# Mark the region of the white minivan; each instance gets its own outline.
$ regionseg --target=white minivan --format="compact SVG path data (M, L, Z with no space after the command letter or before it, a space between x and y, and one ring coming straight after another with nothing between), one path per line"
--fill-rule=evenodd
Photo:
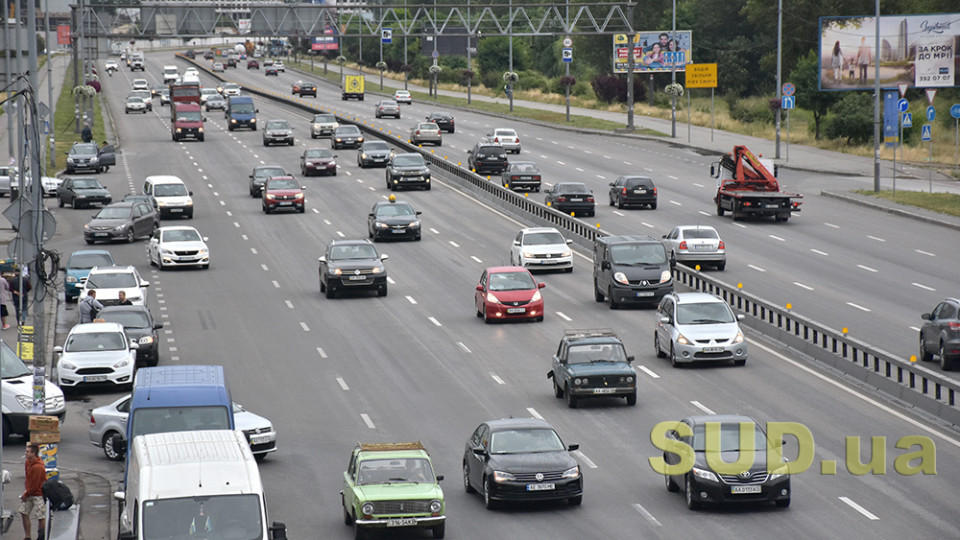
M181 216L192 219L194 213L192 197L193 193L187 189L183 181L179 177L167 175L148 176L144 182L142 194L151 196L160 215L161 219L176 216Z
M177 66L173 65L166 65L163 69L163 80L164 84L168 84L174 82L179 78L179 74Z
M6 443L9 435L17 434L29 437L29 417L34 414L32 410L33 400L34 374L6 343L0 342L0 384L2 388L2 443ZM65 416L66 408L64 396L60 388L50 381L45 379L44 384L45 407L44 414L59 417L62 423Z

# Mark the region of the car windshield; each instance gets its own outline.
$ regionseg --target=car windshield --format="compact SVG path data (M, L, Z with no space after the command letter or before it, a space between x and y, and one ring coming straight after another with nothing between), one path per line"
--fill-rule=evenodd
M73 189L101 189L104 187L95 179L75 179L73 183Z
M0 378L7 379L16 378L32 374L32 370L28 369L19 357L5 343L0 346Z
M161 243L180 242L192 242L201 241L202 239L200 235L196 230L190 229L176 229L172 230L166 230L161 233Z
M361 244L349 245L334 246L330 252L330 259L334 260L357 259L373 259L377 258L376 249L371 245Z
M401 90L397 90L399 91L396 91L395 95L400 96L408 96L410 95L409 91Z
M677 324L716 324L731 323L736 321L734 314L728 305L722 302L707 302L703 303L677 304Z
M99 148L94 144L77 144L72 147L70 153L73 154L89 155L90 154L97 154Z
M240 86L238 84L234 83L227 83L223 86L225 90L240 90Z
M278 167L273 167L271 168L260 168L255 171L254 176L256 178L267 178L275 176L285 176L286 172L282 168Z
M188 196L188 191L183 184L170 183L172 184L157 184L154 188L154 196L158 197L171 196Z
M415 212L411 206L407 204L391 204L387 205L380 205L375 214L378 216L388 217L393 216L414 216Z
M337 121L333 115L325 114L319 114L314 116L313 123L334 123Z
M749 450L749 448L740 448L740 432L741 424L737 423L731 424L720 424L720 444L719 451L724 452L730 452L744 450ZM694 427L694 434L692 448L697 452L704 452L707 446L705 425L698 425ZM752 427L754 438L754 450L765 451L767 446L767 440L765 435L758 425L747 422L748 428Z
M160 498L142 501L142 518L143 538L174 540L188 538L218 538L242 540L253 540L261 538L261 531L264 527L261 509L261 497L255 493L243 494L185 497L181 498Z
M131 288L140 287L133 273L99 273L95 275L88 276L86 283L86 288L91 289L106 288L104 289L125 288Z
M123 350L126 348L124 335L117 332L92 332L88 333L83 333L71 334L66 341L64 349L67 352L87 352L117 350Z
M626 354L622 345L610 343L595 344L575 344L569 346L567 356L567 364L574 364L596 362L626 362Z
M337 136L355 136L360 134L359 129L355 126L345 126L337 129Z
M434 131L439 129L437 125L434 123L422 123L420 124L419 124L417 129L422 130L427 130Z
M202 121L202 114L198 111L187 111L185 112L179 112L178 115L179 118L185 121L198 122Z
M531 428L500 431L492 433L490 444L490 454L499 454L532 453L541 452L555 452L565 450L561 440L554 430L545 428Z
M136 90L131 92L131 96L135 96L144 98L145 100L149 98L150 96L149 90Z
M105 320L107 322L115 322L120 324L126 328L147 328L151 326L147 314L141 311L117 310L119 311L106 311L98 315L98 318Z
M267 123L266 129L272 129L276 130L289 129L289 126L286 121L272 121Z
M427 459L421 458L402 458L398 459L370 459L361 461L358 468L357 485L403 483L432 483L436 482L431 465Z
M132 435L131 439L139 435L183 431L230 429L229 411L224 405L214 406L194 406L176 407L156 406L138 407L134 409L131 430Z
M128 206L118 207L109 207L109 206L100 210L100 211L95 217L95 219L125 219L130 217L132 207Z
M306 158L332 158L333 156L332 151L325 149L312 149L306 151Z
M431 119L449 120L453 116L447 113L431 113L429 117Z
M390 100L384 100L380 102L380 106L383 107L393 107L397 105L398 104L394 101Z
M416 155L399 155L394 158L393 162L394 166L403 167L423 166L424 162L422 156Z
M642 244L636 244L616 245L611 247L612 263L620 265L627 265L662 264L666 263L666 254L662 244L656 243L646 243Z
M253 104L249 103L242 103L240 104L236 104L231 107L231 111L234 113L243 114L254 114L254 108Z
M718 235L716 231L712 229L689 229L683 231L682 236L686 239L719 239Z
M378 151L376 152L385 151L389 151L389 146L384 142L378 141L375 141L364 144L363 149L365 152Z
M201 88L200 93L201 91L201 95L204 95L211 96L215 94L218 94L217 90L213 88Z
M72 269L90 269L96 266L111 266L115 264L109 253L84 253L82 254L75 254L70 257L67 264L67 268Z
M560 184L555 187L555 192L559 194L589 194L590 192L589 188L584 184L574 183L569 184Z
M523 272L518 271L514 272L501 272L489 274L489 287L490 291L505 291L528 290L537 289L538 287L529 272Z
M132 96L127 98L127 102L130 103L144 103L144 100L140 97Z
M505 150L501 148L497 147L482 147L477 150L477 155L482 156L506 156Z
M513 172L539 172L538 168L534 163L530 162L517 162L510 164L510 170Z
M494 136L499 137L516 137L517 135L514 130L504 129L499 129L494 131Z
M269 180L268 185L268 189L301 189L295 179L289 178L274 178Z
M544 232L542 233L525 234L523 238L523 245L554 245L561 244L565 245L565 240L559 232Z

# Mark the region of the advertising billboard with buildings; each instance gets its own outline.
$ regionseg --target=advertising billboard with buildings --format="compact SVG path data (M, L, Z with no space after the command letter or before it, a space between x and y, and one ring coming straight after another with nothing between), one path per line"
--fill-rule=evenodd
M638 32L634 37L634 72L639 73L643 72L684 71L686 64L692 63L692 31L678 31L674 33L668 30L661 31ZM627 34L613 34L613 73L626 73L629 65L629 51Z

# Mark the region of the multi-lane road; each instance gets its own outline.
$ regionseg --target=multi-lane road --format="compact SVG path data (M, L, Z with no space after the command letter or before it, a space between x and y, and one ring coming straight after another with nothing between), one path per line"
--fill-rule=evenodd
M194 192L196 215L192 223L210 240L211 270L161 272L148 266L143 242L109 246L118 262L136 265L150 281L149 305L163 323L161 363L215 363L225 365L236 401L273 421L280 435L279 450L261 465L273 519L287 522L291 538L347 538L353 532L342 524L338 491L350 451L357 441L421 440L431 450L447 496L448 538L736 537L741 538L955 538L960 524L953 503L960 478L960 436L812 368L779 345L750 334L751 356L745 368L721 366L674 369L653 354L654 311L647 309L612 311L592 299L590 260L578 256L573 274L543 274L546 322L533 324L485 325L473 315L473 289L484 267L506 262L510 241L524 224L483 205L436 173L434 190L399 193L423 213L424 236L421 242L381 243L391 281L389 297L324 298L318 291L317 258L330 239L365 237L366 215L373 203L387 197L382 169L358 169L353 151L339 150L339 176L307 178L307 214L264 215L246 188L253 166L277 163L295 172L303 148L330 144L325 140L310 140L307 113L256 97L260 121L283 117L296 126L296 146L263 148L260 132L228 132L221 113L208 113L205 143L170 142L168 109L156 105L153 114L124 116L122 101L135 74L125 70L104 81L106 100L123 146L117 166L99 177L116 197L138 189L148 174L173 174L183 178ZM524 158L539 162L546 181L581 180L592 186L600 203L595 221L609 232L663 234L676 224L701 222L717 226L729 247L724 279L835 327L845 326L866 341L902 354L913 353L919 315L951 290L945 268L956 267L959 234L809 195L802 214L785 224L729 221L714 214L708 170L711 159L658 142L586 136L457 111L457 129L435 153L466 162L466 150L491 128L509 124L520 132ZM649 441L655 423L711 411L749 414L760 421L800 421L812 431L816 444L812 468L793 478L793 505L787 510L749 507L691 512L646 462L660 453ZM578 443L586 490L583 507L549 504L486 511L477 496L464 493L460 477L464 442L477 424L486 419L533 415L549 420L568 444ZM622 400L592 401L573 411L554 397L545 372L564 328L610 327L619 333L636 361L640 393L637 407L623 407ZM94 471L116 476L120 469L86 442L86 409L111 401L115 394L92 392L72 398L60 454ZM660 188L659 210L617 210L606 206L606 185L620 174L649 172ZM401 134L433 108L422 103L404 107L402 119L373 121L374 95L363 102L340 102L337 89L321 83L317 103ZM908 434L929 437L936 447L937 474L906 476L895 472L896 442ZM870 437L885 437L885 474L853 475L845 468L847 436L860 437L866 462ZM65 254L84 247L80 231L92 212L56 209L59 233L50 245ZM780 180L790 188L809 193L854 182L850 179L785 171ZM276 78L240 69L225 74L234 81L287 93L299 75L289 71ZM146 78L155 84L170 56L148 54ZM839 463L837 475L821 475L821 462ZM786 454L797 456L797 442L789 442Z

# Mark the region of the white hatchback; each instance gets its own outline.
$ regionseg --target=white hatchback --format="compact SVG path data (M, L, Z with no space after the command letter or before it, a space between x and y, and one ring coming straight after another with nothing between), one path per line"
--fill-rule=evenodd
M132 90L149 90L149 84L147 80L143 78L137 78L132 81Z
M142 278L134 266L96 266L91 269L78 298L86 297L90 290L96 290L97 300L104 305L117 305L119 301L119 292L123 291L130 302L134 305L146 305L146 291L151 283Z
M517 235L511 247L510 258L510 264L525 267L532 271L537 270L563 269L567 272L573 272L573 256L570 247L572 240L566 239L556 228L542 227L522 229Z
M58 384L62 388L76 387L82 384L103 383L132 388L136 366L136 357L137 343L128 339L121 324L113 322L96 322L76 325L67 336L64 346L55 346L54 351L59 354L57 365Z

